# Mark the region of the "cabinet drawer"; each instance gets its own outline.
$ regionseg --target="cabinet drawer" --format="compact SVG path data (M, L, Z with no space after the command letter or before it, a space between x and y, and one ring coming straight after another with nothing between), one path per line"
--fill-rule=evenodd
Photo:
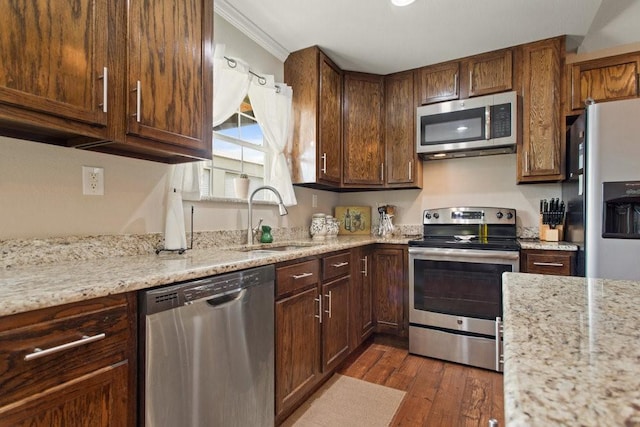
M277 268L276 271L276 297L299 291L313 285L317 284L319 280L319 263L317 259Z
M0 406L63 383L106 366L110 366L127 359L130 349L130 330L128 318L128 301L124 294L23 313L3 318L0 328L0 386L3 391L0 395Z
M557 251L553 251L551 254L549 250L545 253L527 253L525 256L525 261L524 272L530 273L547 274L570 276L572 273L573 257L573 253L564 253Z
M322 281L350 274L350 261L351 255L349 251L327 256L322 259Z

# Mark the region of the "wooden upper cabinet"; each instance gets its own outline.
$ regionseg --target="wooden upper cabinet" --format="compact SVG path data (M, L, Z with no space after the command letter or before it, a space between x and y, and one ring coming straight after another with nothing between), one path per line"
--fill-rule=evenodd
M522 63L523 137L517 153L517 174L518 182L559 181L564 179L565 167L565 149L562 137L561 94L561 72L564 60L564 37L559 37L521 46Z
M468 96L470 97L502 92L509 91L513 89L513 57L511 48L503 50L474 56L465 61L464 65L468 70Z
M290 159L292 182L296 184L321 187L336 188L340 186L342 173L342 72L316 45L291 53L284 63L284 81L293 88L292 106L293 112L293 130L292 143L287 154Z
M570 65L568 76L570 80L568 83L570 103L569 113L578 113L584 109L586 99L590 98L597 102L610 101L638 97L640 68L640 53L633 53L575 63Z
M70 145L67 140L75 136L85 136L94 140L104 139L106 135L105 91L110 80L104 76L107 65L107 13L106 2L102 0L79 0L73 3L73 9L65 2L42 0L16 0L2 7L2 29L0 35L0 123L4 133L10 128L24 130L32 139Z
M344 126L343 143L344 155L343 184L374 185L381 186L384 182L383 108L383 78L380 76L361 73L355 73L347 72L344 78Z
M384 123L384 138L386 154L385 175L387 185L391 187L401 186L406 188L408 186L422 188L422 163L417 159L415 135L416 131L415 119L417 106L414 97L414 72L404 72L385 76L384 86L385 90L384 101L385 112Z
M424 67L417 71L418 85L418 96L421 105L444 101L458 99L460 95L459 88L460 63L457 61Z
M342 158L342 137L341 133L342 127L342 73L328 57L320 53L320 83L319 106L319 133L318 161L319 179L325 181L339 185L341 180Z
M208 49L212 23L210 2L203 0L163 0L151 2L132 0L129 4L128 46L127 95L126 101L127 135L160 142L167 151L175 150L176 154L199 154L205 158L211 156L212 116L211 97L206 95L212 91L212 71ZM136 144L136 138L131 138L130 143Z

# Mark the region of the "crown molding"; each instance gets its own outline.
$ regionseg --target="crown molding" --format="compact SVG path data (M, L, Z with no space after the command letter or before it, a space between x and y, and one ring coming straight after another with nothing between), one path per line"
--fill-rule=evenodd
M241 13L226 0L216 0L214 3L214 12L226 20L240 31L281 61L284 63L290 52L281 45L245 16Z

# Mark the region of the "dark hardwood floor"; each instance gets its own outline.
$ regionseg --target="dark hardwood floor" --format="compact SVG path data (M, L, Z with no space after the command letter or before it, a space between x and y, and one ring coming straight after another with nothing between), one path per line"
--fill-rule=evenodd
M407 392L391 423L392 426L444 426L448 427L469 426L487 426L490 419L495 417L500 426L504 426L503 387L502 374L490 371L418 356L410 354L402 343L382 338L377 338L363 345L363 349L350 356L337 372L341 374L401 390Z

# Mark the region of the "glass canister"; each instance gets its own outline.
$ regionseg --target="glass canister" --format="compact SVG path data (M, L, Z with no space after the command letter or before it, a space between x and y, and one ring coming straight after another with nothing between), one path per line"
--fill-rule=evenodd
M310 233L313 239L317 240L321 240L325 238L327 234L326 219L326 214L317 213L312 215L311 223L310 228Z

